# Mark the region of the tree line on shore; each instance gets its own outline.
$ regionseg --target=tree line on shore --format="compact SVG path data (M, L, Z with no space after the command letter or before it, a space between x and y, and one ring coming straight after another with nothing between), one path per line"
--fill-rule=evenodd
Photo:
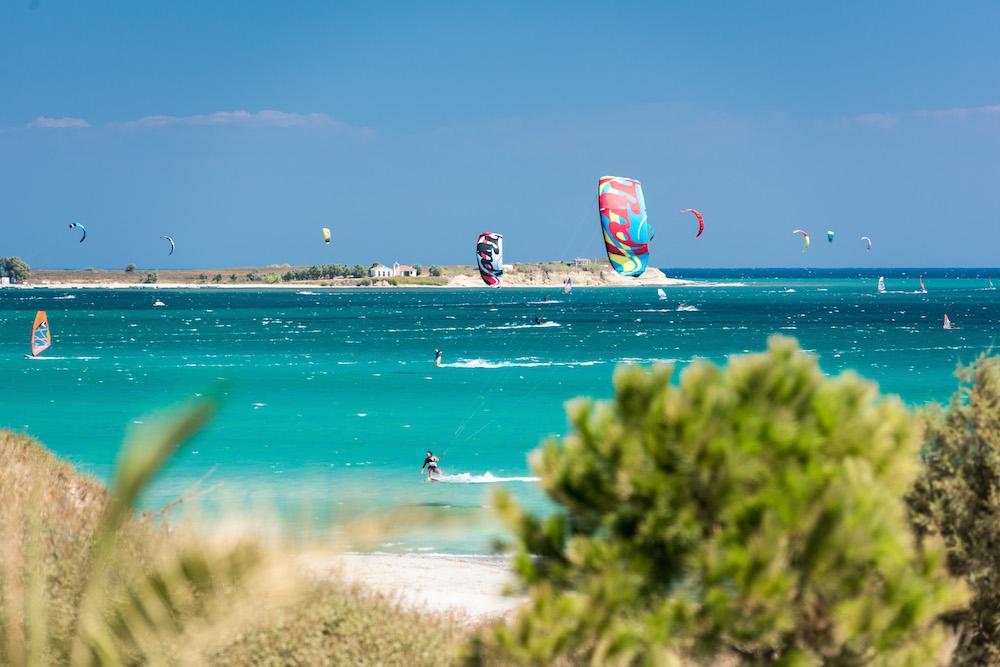
M197 277L198 282L205 283L212 282L218 284L225 282L236 283L242 280L249 282L263 282L267 284L274 284L280 282L309 281L342 278L362 279L368 277L369 269L360 264L351 265L341 264L323 264L297 270L288 270L282 273L276 271L264 272L253 270L241 276L235 272L225 275L221 272L211 275L201 272ZM0 257L0 277L6 277L17 284L25 282L30 278L31 270L27 263L19 257ZM143 275L139 275L138 282L144 284L156 284L159 280L159 273L155 271L148 271ZM443 275L441 267L432 264L426 271L432 277L439 277ZM129 263L123 271L129 275L135 275L138 270L135 264ZM424 275L424 267L415 265L417 277Z

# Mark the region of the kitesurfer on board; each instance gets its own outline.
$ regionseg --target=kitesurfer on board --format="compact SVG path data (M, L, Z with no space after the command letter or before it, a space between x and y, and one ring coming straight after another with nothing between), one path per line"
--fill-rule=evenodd
M426 469L429 479L441 474L441 471L437 463L440 459L440 457L436 456L429 450L427 450L425 459L421 468L421 474L423 474Z

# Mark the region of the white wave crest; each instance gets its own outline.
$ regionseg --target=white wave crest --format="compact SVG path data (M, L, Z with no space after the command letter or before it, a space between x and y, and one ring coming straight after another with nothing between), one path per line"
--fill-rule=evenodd
M440 475L433 478L433 481L443 483L476 484L483 484L513 482L535 482L540 481L538 477L531 476L517 477L498 477L489 472L479 475L468 473L459 473L451 475Z
M525 368L538 367L567 366L591 366L604 363L603 361L577 361L561 362L539 361L505 361L493 362L483 359L478 359L461 360L451 363L442 363L441 367L458 368L491 369L521 367Z
M70 300L78 298L74 295L70 294L69 295L65 295L61 296L53 297L54 300Z
M26 359L34 361L61 361L72 360L91 361L100 359L100 357L94 356L39 356L31 357L26 355Z
M560 323L552 321L547 321L536 324L529 324L507 325L494 327L490 327L490 329L497 330L524 329L529 328L540 328L561 327Z
M676 309L676 311L685 312L697 312L701 309L695 306L683 304L679 304Z

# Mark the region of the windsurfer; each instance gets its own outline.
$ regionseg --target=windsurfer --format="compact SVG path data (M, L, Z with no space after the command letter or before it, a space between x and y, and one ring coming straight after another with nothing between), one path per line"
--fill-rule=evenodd
M441 367L442 363L442 351L439 349L435 349L435 359L434 363L436 367Z

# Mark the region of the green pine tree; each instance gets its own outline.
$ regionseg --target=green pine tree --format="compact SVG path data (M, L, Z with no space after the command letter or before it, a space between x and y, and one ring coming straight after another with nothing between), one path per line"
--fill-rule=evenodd
M952 574L965 579L974 595L968 607L946 617L958 627L960 640L953 661L954 665L1000 665L1000 357L984 358L958 371L961 386L946 409L935 405L924 412L925 434L924 466L908 499L917 533L923 539L933 535L942 537L947 547L947 564Z
M466 652L467 663L671 664L898 665L932 665L948 661L947 632L937 617L965 602L965 587L946 576L943 547L915 548L903 501L918 469L919 426L898 400L880 398L874 385L850 374L828 379L791 339L773 338L767 353L733 357L726 369L696 361L672 385L673 367L661 365L651 372L635 366L618 369L614 402L576 401L569 410L574 432L561 442L550 441L532 458L543 487L561 511L540 520L518 506L508 494L500 493L496 503L518 538L516 568L529 595L529 603L512 621L481 630Z

